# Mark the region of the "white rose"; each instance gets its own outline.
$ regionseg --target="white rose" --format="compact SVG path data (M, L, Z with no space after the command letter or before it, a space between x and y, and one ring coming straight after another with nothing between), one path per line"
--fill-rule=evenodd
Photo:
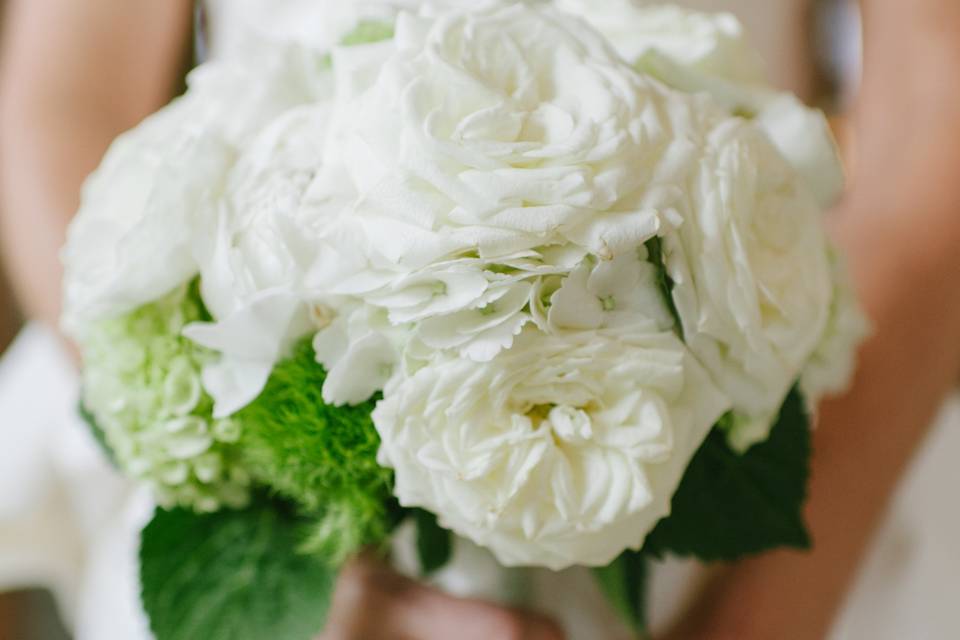
M321 103L291 109L267 126L248 146L228 176L216 219L207 221L208 229L199 233L196 245L199 257L203 298L214 322L187 325L183 333L196 342L221 353L221 358L204 369L204 385L215 401L215 415L224 416L234 413L259 395L277 361L312 327L308 313L308 275L319 261L324 246L318 237L326 220L314 218L317 210L305 205L304 196L321 162L321 153L328 126L328 105Z
M553 243L573 241L598 254L610 254L624 245L641 243L671 222L645 189L685 146L683 127L695 126L672 118L670 100L683 100L646 81L624 64L600 37L581 21L538 5L488 3L470 13L444 13L435 19L402 13L397 20L395 41L378 45L337 49L334 54L338 107L329 154L329 169L353 184L358 196L352 215L368 227L369 253L410 270L469 251L491 259Z
M721 123L708 138L706 152L697 175L691 182L690 203L686 221L676 233L663 237L667 268L674 282L673 297L683 324L684 339L746 420L742 432L732 438L740 447L765 438L782 401L818 343L825 328L832 295L832 284L825 236L818 207L770 142L752 125L736 118Z
M396 471L396 494L403 505L423 507L437 513L442 524L488 548L506 565L539 565L558 570L576 564L605 566L626 548L638 549L651 528L669 511L670 500L689 461L718 417L730 406L675 335L648 324L551 336L530 328L524 331L511 348L484 365L438 352L426 365L393 379L373 415L382 440L381 461Z
M772 93L765 95L758 95L753 104L757 112L756 121L785 158L794 168L815 197L819 205L824 208L834 205L844 189L845 175L835 139L828 121L822 111L809 108L794 96L788 93Z
M249 298L264 290L280 288L298 290L303 289L309 269L319 260L320 248L314 238L320 235L326 219L318 219L317 211L306 205L304 197L321 163L321 151L327 132L329 105L321 102L289 110L268 125L247 145L228 175L215 219L208 220L196 243L201 270L203 299L214 318L223 318L242 309Z
M759 54L749 43L738 20L729 13L703 13L666 5L637 4L628 0L555 0L558 6L587 20L612 41L620 54L642 71L653 75L674 88L686 92L707 92L731 113L755 119L781 152L800 174L822 207L833 204L843 188L844 174L830 127L822 112L807 107L793 95L775 91L766 86Z
M602 33L625 59L633 63L650 51L656 51L688 69L734 82L756 84L763 81L763 64L759 54L746 44L743 28L735 16L729 13L703 13L674 6L635 2L631 0L555 0L555 5L562 10L584 18Z

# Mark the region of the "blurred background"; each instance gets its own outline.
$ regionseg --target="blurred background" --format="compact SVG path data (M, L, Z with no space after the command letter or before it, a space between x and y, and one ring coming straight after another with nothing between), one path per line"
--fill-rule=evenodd
M856 85L859 66L860 36L855 4L846 0L711 0L687 0L684 4L707 10L727 9L738 14L756 44L764 53L768 62L769 73L775 84L793 91L810 103L817 104L834 113L840 112ZM36 591L19 591L0 596L0 640L59 640L67 637L59 620L50 594ZM24 321L12 294L8 278L0 269L0 353L10 345ZM4 0L0 0L0 48L9 36L9 20L5 20L6 9ZM15 212L22 219L18 224L31 225L30 212ZM3 545L6 524L0 519L0 550Z

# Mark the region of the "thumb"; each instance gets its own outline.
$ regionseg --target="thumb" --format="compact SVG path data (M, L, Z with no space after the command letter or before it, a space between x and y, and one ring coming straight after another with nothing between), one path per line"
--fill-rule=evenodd
M408 613L418 612L405 622L412 633L410 637L425 640L446 640L453 638L466 640L565 640L565 635L557 624L543 615L515 608L509 608L474 599L457 598L421 585L416 585L416 593L409 594L415 606L409 609Z
M451 640L564 640L565 636L557 625L542 615L492 604L481 600L458 598L401 576L369 556L356 559L342 572L335 592L324 640Z

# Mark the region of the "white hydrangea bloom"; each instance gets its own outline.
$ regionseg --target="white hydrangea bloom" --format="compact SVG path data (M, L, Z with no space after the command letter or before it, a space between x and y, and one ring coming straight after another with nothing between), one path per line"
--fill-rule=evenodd
M581 250L531 250L490 261L470 256L443 261L409 273L364 270L333 285L329 290L338 295L352 297L385 311L390 322L396 326L409 325L426 345L439 349L456 349L464 356L476 361L486 361L511 344L513 339L532 317L526 310L534 283L544 276L565 275L586 254Z
M305 276L318 261L323 248L314 229L324 223L304 215L303 198L316 172L326 131L328 107L323 103L288 110L253 139L228 175L216 218L207 220L209 229L195 245L199 259L204 299L215 320L186 327L185 335L223 356L204 370L204 384L216 400L216 416L228 416L250 402L261 392L275 363L311 328L306 301Z
M319 306L314 309L328 324L315 335L313 345L317 360L327 368L327 377L322 391L325 402L333 405L356 404L363 402L382 389L398 369L403 349L411 337L405 327L397 328L389 322L384 311L371 306L349 301L335 309Z
M64 329L79 338L91 322L102 318L119 315L162 296L194 275L198 269L191 250L198 217L209 216L233 158L233 148L197 114L209 108L204 101L187 96L163 110L114 142L104 161L83 187L82 206L68 230L68 241L64 251Z
M626 251L608 261L597 260L591 256L584 260L559 286L549 297L549 305L536 305L538 326L551 333L574 330L595 329L634 324L639 317L654 320L661 329L668 329L674 324L657 281L657 270L650 261L647 249L642 245L631 251Z
M669 510L670 499L691 458L714 423L730 406L673 332L660 332L652 322L614 329L551 336L528 327L510 348L482 365L438 351L419 369L392 380L373 416L382 439L381 462L395 469L396 494L403 505L424 507L437 513L443 525L489 549L506 565L539 565L558 570L575 564L605 566L626 548L638 549L647 533Z
M190 75L188 93L113 142L102 163L84 185L81 207L71 224L64 253L64 326L70 333L79 337L90 322L128 312L165 294L196 275L199 268L194 245L214 219L229 171L240 151L262 127L292 107L329 94L329 70L324 70L321 56L291 46L277 47L267 57L204 65Z

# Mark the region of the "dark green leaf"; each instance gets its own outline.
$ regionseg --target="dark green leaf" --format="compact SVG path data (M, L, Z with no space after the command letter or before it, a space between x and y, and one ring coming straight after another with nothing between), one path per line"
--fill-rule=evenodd
M676 333L683 339L683 326L672 295L674 284L666 269L664 261L662 242L659 237L653 237L645 243L648 254L648 260L656 269L656 280L661 297L672 315Z
M78 406L78 412L82 420L86 423L90 430L92 435L108 460L115 468L119 468L116 461L114 452L107 441L105 433L98 423L92 413L87 410L82 401Z
M626 551L607 567L594 569L593 573L607 599L639 638L647 638L646 599L647 561L643 554L631 551Z
M142 600L156 640L311 640L322 630L332 592L334 575L319 559L298 553L300 520L292 515L283 503L259 498L248 509L200 515L188 510L158 510L142 534L140 554L141 566Z
M452 552L452 537L450 532L439 525L434 514L421 509L415 509L413 513L417 528L417 550L423 575L428 575L440 569L449 562Z
M741 455L731 449L722 430L714 428L692 461L673 499L671 514L662 520L648 536L643 551L658 557L667 552L695 556L704 560L733 560L745 555L781 547L810 548L810 539L801 513L806 495L811 450L809 421L802 396L795 389L788 396L768 440L756 445Z

